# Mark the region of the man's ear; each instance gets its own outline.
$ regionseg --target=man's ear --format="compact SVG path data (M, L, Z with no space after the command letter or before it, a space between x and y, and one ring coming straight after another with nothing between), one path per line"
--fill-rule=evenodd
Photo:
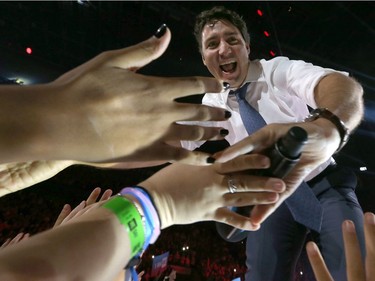
M246 47L248 55L250 55L250 44L246 44Z

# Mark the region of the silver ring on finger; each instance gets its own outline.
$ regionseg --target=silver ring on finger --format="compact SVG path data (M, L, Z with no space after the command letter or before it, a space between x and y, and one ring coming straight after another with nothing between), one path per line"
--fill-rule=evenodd
M229 176L228 181L228 189L230 193L235 193L237 191L237 187L234 182L235 182L233 178L231 177L233 176Z

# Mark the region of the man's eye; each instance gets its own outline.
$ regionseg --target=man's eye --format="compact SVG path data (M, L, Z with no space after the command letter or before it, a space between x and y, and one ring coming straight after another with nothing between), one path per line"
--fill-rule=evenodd
M231 44L236 44L240 41L236 38L231 38L227 41Z
M217 43L215 42L210 42L206 45L208 46L206 47L211 49L216 47L217 45Z

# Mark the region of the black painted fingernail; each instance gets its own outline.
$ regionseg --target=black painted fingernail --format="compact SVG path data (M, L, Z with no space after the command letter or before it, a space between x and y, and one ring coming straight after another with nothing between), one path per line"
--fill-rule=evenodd
M231 117L232 115L233 114L229 111L225 111L225 118L227 119Z
M220 131L220 135L223 136L227 136L229 133L230 132L226 129L221 129Z
M167 25L166 24L162 24L155 33L154 36L158 38L160 38L165 34L167 29Z
M230 88L230 84L227 82L223 82L223 88L224 90L228 90Z
M207 163L211 164L215 162L216 160L216 159L212 157L209 157L206 159Z

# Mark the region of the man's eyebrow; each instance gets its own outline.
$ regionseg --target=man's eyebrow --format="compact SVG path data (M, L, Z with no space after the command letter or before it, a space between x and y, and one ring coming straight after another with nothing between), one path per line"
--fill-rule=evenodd
M211 35L207 38L203 41L205 42L211 41L218 38L218 35L216 34L212 34L214 35Z
M241 35L239 32L235 31L232 31L231 32L227 32L223 33L227 36L236 35L242 36Z
M235 31L229 31L224 33L225 36L229 36L236 35L241 36L241 34ZM204 42L208 42L217 38L218 37L220 37L216 34L213 34L207 38L206 37L206 41L205 39Z

